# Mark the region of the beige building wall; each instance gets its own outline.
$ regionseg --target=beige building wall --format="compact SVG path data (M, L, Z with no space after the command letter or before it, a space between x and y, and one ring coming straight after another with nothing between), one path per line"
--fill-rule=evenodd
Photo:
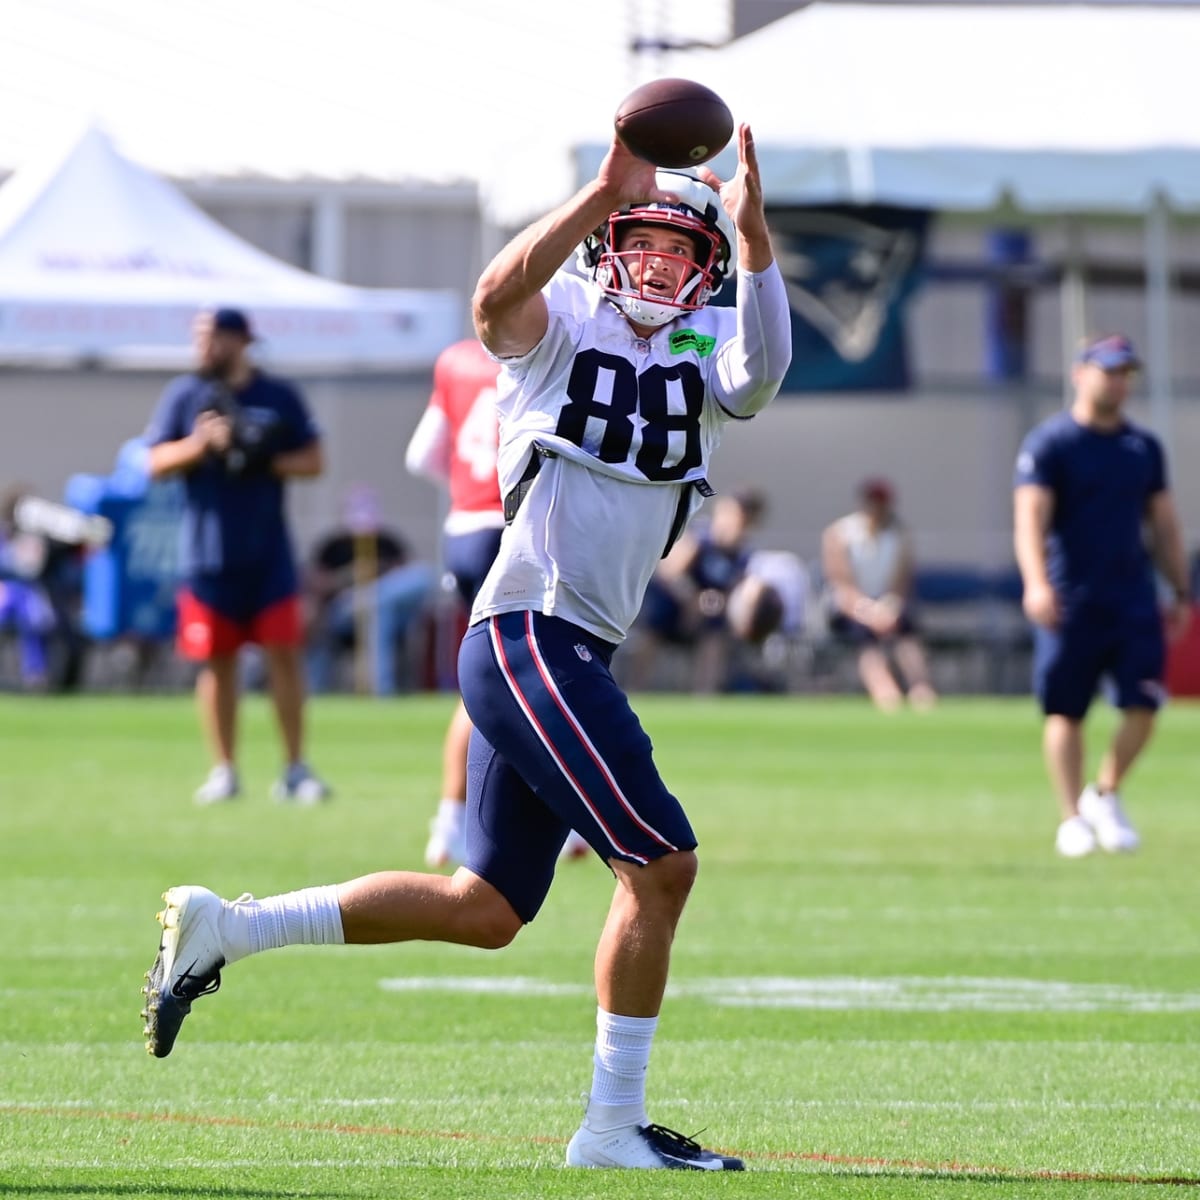
M759 541L814 559L823 526L853 505L855 484L867 474L885 473L897 484L901 512L913 529L922 561L1001 566L1011 562L1011 471L1019 442L1031 423L1055 409L1057 396L1021 397L976 391L952 395L783 397L753 421L729 425L711 479L719 490L754 484L766 491L771 506ZM427 399L431 377L416 373L405 377L299 381L325 431L328 469L322 480L293 484L290 489L294 528L301 553L340 518L342 500L351 484L365 483L376 489L387 518L423 557L436 557L444 499L436 487L404 471L403 452ZM43 373L10 372L0 376L0 487L21 480L45 496L59 498L71 473L109 474L120 443L142 431L166 377L157 375L86 372ZM1200 545L1200 480L1189 466L1200 458L1200 392L1176 399L1171 454L1173 481L1190 547ZM1146 421L1145 404L1138 403L1131 415Z

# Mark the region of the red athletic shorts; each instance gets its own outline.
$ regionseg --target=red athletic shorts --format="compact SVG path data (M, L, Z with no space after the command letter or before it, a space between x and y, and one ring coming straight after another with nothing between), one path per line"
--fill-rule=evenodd
M238 622L202 602L186 589L182 589L177 596L177 650L180 656L191 661L202 661L234 653L244 644L253 643L265 646L300 646L303 642L303 627L299 597L294 595L275 602L245 622Z

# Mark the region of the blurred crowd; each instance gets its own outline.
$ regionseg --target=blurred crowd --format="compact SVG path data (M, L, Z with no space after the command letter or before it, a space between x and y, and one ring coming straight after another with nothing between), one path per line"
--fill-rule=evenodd
M682 690L705 694L742 691L781 692L803 687L815 648L853 658L863 687L882 709L894 707L906 696L918 707L936 699L917 625L912 539L895 514L893 486L876 477L859 485L860 507L828 527L819 553L810 558L760 540L769 498L749 486L714 496L658 567L617 669L633 690ZM9 488L0 511L0 675L3 688L66 690L81 686L183 686L187 676L171 667L179 573L174 548L183 501L172 483L152 478L141 438L124 444L111 476L73 476L64 501L42 499L22 484ZM313 693L354 691L378 695L453 687L453 660L467 612L450 563L415 554L401 514L385 514L372 487L356 483L342 498L341 510L312 544L302 548L298 569L306 686ZM241 677L251 687L266 682L256 647L246 646Z

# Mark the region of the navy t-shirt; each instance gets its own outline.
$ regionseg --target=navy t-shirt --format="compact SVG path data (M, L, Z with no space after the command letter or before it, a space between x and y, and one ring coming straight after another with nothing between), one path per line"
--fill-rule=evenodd
M1025 437L1016 462L1014 486L1033 484L1053 491L1053 513L1047 539L1047 567L1051 583L1070 611L1083 604L1131 614L1155 610L1157 604L1154 571L1145 541L1144 524L1151 498L1168 487L1165 460L1160 441L1148 431L1127 422L1113 432L1100 432L1081 425L1066 411L1041 422Z
M186 506L181 536L181 571L185 578L249 570L282 572L294 581L295 565L286 524L283 479L263 470L231 476L222 457L211 454L182 476L186 491ZM237 404L250 418L276 423L271 445L278 452L295 451L319 437L319 430L298 391L284 380L256 373L245 387L233 394ZM164 390L144 436L150 446L188 437L200 412L216 407L213 381L193 374L174 378Z

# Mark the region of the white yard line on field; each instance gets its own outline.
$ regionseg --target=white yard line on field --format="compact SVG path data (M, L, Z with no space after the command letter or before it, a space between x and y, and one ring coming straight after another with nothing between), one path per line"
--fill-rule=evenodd
M841 1010L915 1011L1188 1013L1200 1011L1200 992L1168 992L1119 984L1093 984L1013 978L904 976L873 978L836 976L828 977L740 977L691 980L669 986L672 996L696 998L721 1006ZM522 976L417 976L382 979L379 986L388 991L512 995L546 997L577 997L592 994L590 985L554 982Z

